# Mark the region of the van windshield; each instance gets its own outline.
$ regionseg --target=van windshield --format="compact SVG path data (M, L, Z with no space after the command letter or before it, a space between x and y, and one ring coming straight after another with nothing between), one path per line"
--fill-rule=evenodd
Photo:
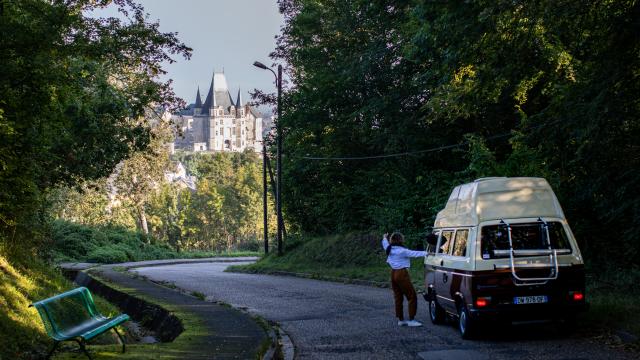
M546 234L542 223L525 223L523 224L511 224L511 235L514 250L547 249L548 245L546 239ZM483 226L481 233L481 246L483 259L489 259L499 257L494 254L494 250L510 250L507 226L502 224ZM567 236L561 222L548 222L550 242L553 249L566 249L571 250Z

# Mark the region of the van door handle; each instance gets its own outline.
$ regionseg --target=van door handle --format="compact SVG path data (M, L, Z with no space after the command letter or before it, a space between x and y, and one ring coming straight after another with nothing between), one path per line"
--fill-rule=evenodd
M440 261L440 266L443 266L443 262L444 263L442 259Z
M448 275L447 273L443 273L443 281L445 284L448 280Z

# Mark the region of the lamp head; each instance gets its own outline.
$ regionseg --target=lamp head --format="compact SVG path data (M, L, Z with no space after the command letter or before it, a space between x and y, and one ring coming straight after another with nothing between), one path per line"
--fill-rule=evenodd
M252 64L255 66L262 69L268 69L267 66L266 66L260 62L258 61L256 61Z

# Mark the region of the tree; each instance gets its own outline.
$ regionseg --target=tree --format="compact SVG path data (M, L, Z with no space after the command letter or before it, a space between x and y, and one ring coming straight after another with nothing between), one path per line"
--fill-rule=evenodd
M17 245L16 234L29 238L28 234L42 222L38 214L45 191L59 184L74 185L85 179L97 179L108 175L118 163L135 150L144 149L150 142L149 127L139 120L151 104L168 107L178 107L182 103L173 95L170 82L159 82L158 75L165 73L160 64L173 61L172 55L189 57L190 49L180 42L174 33L160 33L157 23L146 23L142 7L129 0L101 1L81 0L59 1L26 0L5 2L0 17L0 156L0 239ZM88 17L86 13L112 4L128 19Z
M510 176L542 176L548 178L556 190L586 255L595 260L623 252L633 259L640 249L632 234L639 232L640 200L635 191L640 178L638 77L640 73L639 3L635 1L588 2L584 1L468 1L464 3L408 0L388 1L341 0L280 0L280 6L286 22L272 58L286 63L291 85L285 92L281 123L284 134L284 206L289 220L308 233L328 233L372 228L420 231L430 225L453 185L487 175ZM396 153L407 155L356 160L344 159ZM330 158L312 161L309 156Z
M156 119L155 123L151 130L151 142L144 151L138 151L122 162L122 166L118 168L113 175L114 181L115 198L131 205L137 220L138 230L145 234L149 234L146 212L147 203L151 194L159 188L164 180L164 173L169 167L169 155L166 143L170 140L171 134L170 123L161 119Z

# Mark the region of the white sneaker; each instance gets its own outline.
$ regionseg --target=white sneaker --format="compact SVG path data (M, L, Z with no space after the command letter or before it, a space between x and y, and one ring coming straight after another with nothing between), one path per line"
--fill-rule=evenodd
M398 326L407 326L407 321L402 320L398 320Z
M423 325L422 323L416 320L410 320L406 322L406 325L410 327L419 327Z

